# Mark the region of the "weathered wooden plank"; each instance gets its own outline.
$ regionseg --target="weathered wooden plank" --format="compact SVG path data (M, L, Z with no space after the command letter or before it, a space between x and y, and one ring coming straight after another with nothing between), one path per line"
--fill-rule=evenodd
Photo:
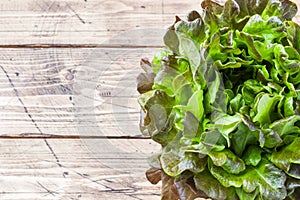
M144 49L108 48L100 49L0 49L0 134L18 134L27 133L72 135L139 135L138 123L139 119L139 107L137 103L136 78L141 71L139 67L139 60L144 57L152 57L156 49Z
M167 27L174 22L174 14L185 16L189 10L200 8L200 2L190 0L183 2L179 0L167 0L155 1L145 0L141 1L127 0L114 1L112 0L99 1L93 0L84 1L72 0L56 1L15 0L11 1L2 1L0 4L0 23L1 27L0 36L0 44L37 44L41 43L54 44L98 44L131 45L146 45L153 46L162 44L161 37ZM122 35L128 35L123 38Z
M0 139L0 171L1 175L0 180L0 198L4 199L104 199L110 198L117 199L159 199L159 186L154 186L147 182L144 174L149 165L146 162L146 157L159 148L154 144L149 140L111 140L107 141L99 140L92 140L88 141L78 140L48 140L49 146L53 149L53 154L43 140L39 139L33 140L24 139L14 140L10 140ZM55 154L58 160L52 155Z
M66 16L62 18L53 16L47 17L40 23L42 16L31 17L19 16L22 18L22 22L18 21L14 23L14 18L11 19L2 15L3 22L0 19L0 24L2 25L8 21L11 22L10 25L5 25L0 34L0 45L38 44L78 44L108 46L106 45L121 46L160 46L163 44L161 39L168 26L174 22L174 15L168 15L168 22L163 22L159 20L155 22L149 23L154 19L158 18L157 15L144 15L136 17L132 21L130 16L121 16L118 18L114 17L115 21L107 25L102 24L108 20L101 16L96 18L86 14L85 18L89 20L92 25L88 25L84 24L85 27L91 27L89 28L80 28L80 21L74 17L70 19ZM40 27L39 29L35 30L32 28L23 26L36 26L31 23L37 23ZM119 24L124 24L125 27L121 28ZM123 38L124 35L128 35L127 39ZM145 20L143 24L141 23L142 19ZM36 22L35 17L40 20ZM117 28L113 29L113 27L119 27ZM18 29L17 27L22 27Z
M62 0L64 1L46 0L39 1L33 0L15 0L11 1L2 1L0 4L0 23L1 27L0 34L0 45L44 44L55 45L61 44L64 45L77 44L81 45L124 46L162 46L162 37L166 29L173 23L175 14L184 17L190 10L201 10L200 1L189 0L185 1L175 0L163 0L154 2L149 0L138 1L130 0L121 0L117 1L109 0L104 0L100 1L94 0L83 1L75 0ZM299 21L299 14L296 19ZM299 5L299 1L295 1Z
M44 13L51 14L76 12L78 14L85 12L97 14L102 13L108 14L117 13L140 13L169 14L178 13L178 9L193 9L195 5L200 6L200 1L196 2L194 1L188 0L184 2L177 0L166 0L160 1L142 0L138 1L132 0L122 0L118 1L112 0L73 0L61 0L63 1L47 0L49 1L43 0L38 1L32 0L11 0L7 1L0 1L0 8L4 13L11 12L29 12L32 14Z

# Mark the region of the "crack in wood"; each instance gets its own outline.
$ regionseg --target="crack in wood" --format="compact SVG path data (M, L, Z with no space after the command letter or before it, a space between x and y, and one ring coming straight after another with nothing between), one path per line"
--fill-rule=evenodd
M72 11L79 20L81 23L85 24L86 23L74 9L68 4L69 9Z
M122 194L133 197L138 199L138 197L134 196L136 192L140 190L142 188L135 187L130 185L126 185L125 187L126 188L116 189L103 183L98 182L101 181L105 181L109 183L113 182L112 181L107 179L108 178L94 179L87 176L89 175L82 173L81 173L74 169L66 167L67 166L62 165L62 167L71 171L78 175L84 179L88 180L89 181L98 185L102 186L108 190L105 190L100 192L117 193ZM112 167L106 166L107 168L111 168ZM123 186L125 186L121 183L118 184L120 184Z
M143 199L136 196L132 194L129 194L127 195L135 199L142 200L143 200Z
M38 185L39 185L45 190L46 190L47 193L53 195L51 196L55 196L55 194L60 194L54 191L52 191L47 188L38 181L37 180Z
M38 125L32 116L29 112L27 107L23 101L20 97L19 93L14 84L12 80L8 74L7 72L1 64L0 67L6 76L19 102L20 102L23 107L24 111L28 116L35 127L42 136L43 134L43 133ZM56 160L56 163L60 168L61 166L59 159L51 146L46 139L47 138L43 138L44 141L46 145Z

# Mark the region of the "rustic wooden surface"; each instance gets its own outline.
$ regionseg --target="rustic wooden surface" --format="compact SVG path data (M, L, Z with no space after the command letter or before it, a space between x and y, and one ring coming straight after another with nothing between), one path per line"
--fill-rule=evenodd
M162 45L162 36L168 26L173 23L175 15L183 16L191 10L200 8L200 0L163 0L157 1L143 0L139 1L133 0L2 0L0 4L0 109L0 199L152 199L159 199L160 187L149 184L144 175L147 165L146 158L159 149L158 145L140 135L138 128L139 108L136 102L135 77L140 72L139 61L142 57L152 57L153 53Z

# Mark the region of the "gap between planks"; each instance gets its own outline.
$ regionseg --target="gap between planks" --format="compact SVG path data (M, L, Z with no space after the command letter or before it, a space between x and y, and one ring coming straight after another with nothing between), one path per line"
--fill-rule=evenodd
M19 45L0 45L0 48L5 49L16 49L20 48L25 49L35 49L39 48L44 49L53 48L74 49L78 49L82 48L87 49L93 48L108 49L113 48L117 49L121 48L128 49L135 49L154 48L161 48L165 46L155 45L104 45L98 44L100 45L94 44L84 44L80 45L72 44L21 44Z
M22 134L14 135L0 135L0 139L127 139L125 140L132 139L137 139L148 140L152 138L145 136L99 136L87 135L83 136L75 135L63 135L45 134L26 133Z

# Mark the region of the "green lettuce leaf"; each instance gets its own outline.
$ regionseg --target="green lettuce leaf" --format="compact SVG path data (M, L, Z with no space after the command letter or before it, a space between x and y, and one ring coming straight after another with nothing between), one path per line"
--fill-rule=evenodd
M229 150L227 149L226 149L222 151L210 151L208 154L210 158L215 166L219 166L229 173L235 174L239 174L241 172L245 170L245 165L244 161L237 156Z
M201 173L195 175L194 179L197 190L198 188L200 191L204 191L208 197L215 199L222 200L232 200L237 199L235 192L233 187L225 187L216 179L212 176L208 170L206 170Z
M300 127L294 124L299 121L300 121L300 116L298 115L293 115L293 116L286 118L281 119L273 122L269 127L281 136L291 134L295 134L300 133Z
M227 141L229 148L230 146L230 133L237 129L238 125L242 122L242 117L239 115L229 116L231 115L226 115L217 119L214 125L222 134Z
M257 144L259 136L259 131L255 130L252 130L247 126L243 123L242 123L238 126L238 130L232 134L232 138L231 139L232 143L232 147L235 152L238 156L242 156L243 153L246 148L247 145L253 144Z
M300 138L296 138L292 143L287 146L284 147L280 150L276 152L273 152L271 156L270 155L270 160L278 167L283 170L288 174L298 179L300 179L300 151L299 147L300 143Z
M183 172L187 170L188 170L194 173L198 173L204 170L206 165L206 157L203 157L197 153L180 151L180 150L177 146L181 145L174 142L173 142L163 149L162 152L160 159L161 164L164 171L164 172L170 176L175 177L179 175Z
M268 94L263 94L258 100L256 105L255 108L257 114L254 116L253 121L254 122L258 122L261 124L259 125L269 124L273 121L272 117L274 116L272 114L274 111L276 103L281 99L277 96L275 96L273 97Z
M244 160L246 165L248 165L257 166L262 159L261 153L262 155L263 150L257 146L252 145L250 146L249 146L243 155L243 160Z
M251 167L251 166L246 169L245 173L238 175L233 175L227 172L221 168L215 166L211 166L210 171L212 174L223 186L228 187L234 186L235 187L242 187L245 192L250 193L254 192L257 189L260 193L264 199L276 200L274 199L284 199L287 195L285 186L284 185L286 178L285 174L281 170L277 168L266 160L265 159L256 167Z

